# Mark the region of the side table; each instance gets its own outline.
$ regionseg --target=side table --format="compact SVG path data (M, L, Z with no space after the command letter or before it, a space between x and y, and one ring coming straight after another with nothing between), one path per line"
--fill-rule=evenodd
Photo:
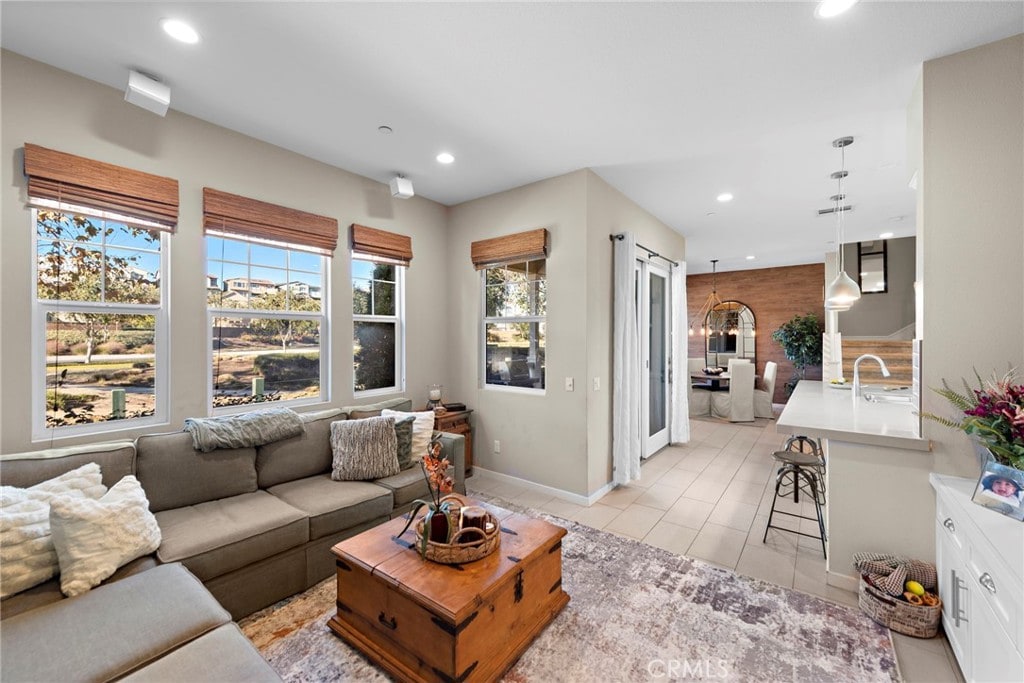
M435 420L434 429L438 431L463 435L465 439L465 476L471 476L473 463L473 437L471 419L472 409L448 411L439 415L435 413Z

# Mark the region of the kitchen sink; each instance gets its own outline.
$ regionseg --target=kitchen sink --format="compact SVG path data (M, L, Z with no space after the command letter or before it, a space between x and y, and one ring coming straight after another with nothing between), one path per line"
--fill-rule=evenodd
M909 387L898 387L879 385L867 385L862 388L862 395L866 401L874 403L904 403L909 404L913 402L913 396Z

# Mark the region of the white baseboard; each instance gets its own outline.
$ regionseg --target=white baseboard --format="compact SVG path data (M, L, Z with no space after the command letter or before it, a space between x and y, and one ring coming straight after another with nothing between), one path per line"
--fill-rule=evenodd
M546 494L571 503L589 507L614 488L614 484L610 482L596 491L586 496L570 492L498 472L489 470L474 464L473 475L467 482L467 486L471 486L471 480L479 476L483 478L503 483L519 486L535 492Z
M852 576L837 573L832 571L828 571L826 577L826 584L856 594L859 592L859 578Z

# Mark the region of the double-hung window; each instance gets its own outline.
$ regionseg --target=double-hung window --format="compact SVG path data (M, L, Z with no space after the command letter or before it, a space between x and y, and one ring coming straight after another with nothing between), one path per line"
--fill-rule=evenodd
M546 384L546 333L548 233L545 228L474 242L471 246L471 258L476 268L481 271L483 309L482 332L482 374L485 387L517 387L521 389L544 391Z
M352 261L351 265L353 326L353 392L356 396L400 392L405 390L405 344L404 319L405 275L413 257L411 238L405 235L355 224L351 228Z
M32 335L33 339L32 435L36 439L94 433L167 421L167 294L165 284L168 245L177 220L178 181L27 144L24 157L33 226L33 256L35 264Z
M238 412L272 401L306 404L329 401L329 325L328 278L331 256L337 240L336 220L204 187L204 225L207 253L205 279L210 340L210 403L215 412Z

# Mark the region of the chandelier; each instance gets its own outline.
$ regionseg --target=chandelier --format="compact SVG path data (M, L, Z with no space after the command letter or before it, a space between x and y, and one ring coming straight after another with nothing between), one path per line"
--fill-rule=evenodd
M695 325L700 322L700 335L706 336L717 330L723 322L718 318L723 317L715 310L723 305L717 294L716 277L716 268L718 259L711 260L713 269L712 290L696 314L689 321L689 336L695 336Z
M853 143L853 137L847 136L837 139L832 142L833 147L840 149L842 164L840 170L832 173L830 177L836 180L838 185L837 194L830 198L835 202L836 224L836 243L838 251L838 274L826 291L825 304L826 310L837 311L847 311L861 296L861 290L855 281L849 277L845 270L843 238L843 213L849 208L843 204L846 197L843 191L843 179L849 174L845 169L845 148Z

